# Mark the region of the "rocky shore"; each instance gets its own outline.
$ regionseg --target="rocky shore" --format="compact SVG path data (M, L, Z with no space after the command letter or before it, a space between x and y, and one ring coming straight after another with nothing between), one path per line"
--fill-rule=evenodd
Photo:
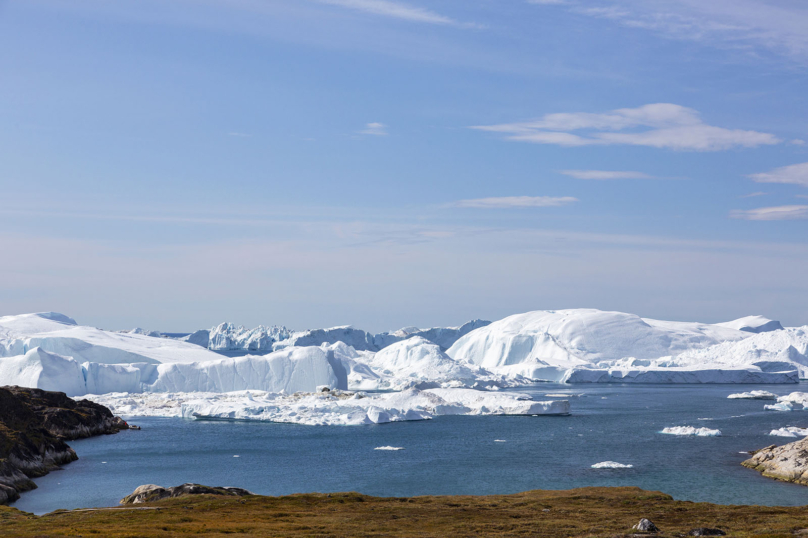
M755 452L750 459L742 462L743 466L759 471L764 476L778 480L796 483L803 485L808 485L808 437L782 446L771 445Z
M65 441L105 434L113 434L130 426L104 406L85 400L75 401L67 397L64 393L12 386L0 387L0 504L6 504L19 498L20 492L36 488L32 478L39 477L60 466L79 459L74 450L67 445Z

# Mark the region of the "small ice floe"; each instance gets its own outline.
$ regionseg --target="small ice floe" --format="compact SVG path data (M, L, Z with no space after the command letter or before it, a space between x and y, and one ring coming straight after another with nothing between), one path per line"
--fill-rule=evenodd
M808 437L808 428L790 427L785 427L783 428L773 430L767 435L773 436L788 437L792 438L803 437Z
M495 439L494 442L500 443L504 443L507 441L505 440L499 439Z
M397 451L405 449L403 447L385 446L382 446L374 448L374 450L389 451Z
M680 426L678 427L666 427L659 433L665 434L683 436L699 436L706 437L721 436L721 432L717 429L701 428L697 428L690 426Z
M545 397L560 398L565 398L582 397L586 394L584 393L547 393L546 392Z
M699 418L696 420L703 421L711 421L715 419L711 418Z
M233 455L233 458L240 458L240 455Z
M624 464L612 461L606 461L598 463L592 465L591 468L596 469L620 469L633 468L633 464Z
M108 463L105 461L100 462L103 464L104 464Z
M773 393L766 391L756 390L752 390L754 391L747 392L730 394L727 398L730 399L742 399L765 400L773 400L777 399L777 395Z
M764 405L764 410L781 411L785 412L794 410L792 403L785 401L774 404Z

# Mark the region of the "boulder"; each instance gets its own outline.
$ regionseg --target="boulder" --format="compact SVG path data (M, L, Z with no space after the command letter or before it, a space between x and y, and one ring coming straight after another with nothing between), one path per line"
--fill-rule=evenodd
M637 524L632 527L633 530L644 532L649 532L654 533L659 532L658 527L651 521L643 517Z

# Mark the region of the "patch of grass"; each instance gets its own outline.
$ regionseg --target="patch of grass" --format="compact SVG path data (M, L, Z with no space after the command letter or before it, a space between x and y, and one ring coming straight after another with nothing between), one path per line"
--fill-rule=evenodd
M513 495L380 498L350 493L296 495L281 497L250 496L239 499L203 495L170 499L137 506L160 510L140 510L131 508L91 511L59 511L39 517L0 505L0 536L31 538L39 536L102 536L114 538L135 538L204 536L291 537L445 537L494 537L517 536L546 537L621 537L633 535L631 527L643 517L649 518L663 531L661 536L679 537L697 527L718 527L734 537L800 537L799 530L808 529L808 511L804 508L779 508L748 506L731 506L675 501L668 495L631 488L585 488L567 491L533 491Z

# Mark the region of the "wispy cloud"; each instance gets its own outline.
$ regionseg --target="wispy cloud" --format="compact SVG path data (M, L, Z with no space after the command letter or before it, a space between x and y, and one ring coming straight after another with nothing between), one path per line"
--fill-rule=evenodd
M808 219L808 205L788 205L784 206L766 207L747 210L734 210L729 215L733 218L746 220L763 221L796 220L803 220Z
M568 10L577 14L611 21L622 26L647 30L666 38L695 41L722 48L747 51L754 55L760 51L767 50L788 56L801 62L808 61L808 34L804 31L808 24L808 4L799 1L775 2L764 0L711 0L707 2L695 0L622 0L611 2L602 2L595 5L590 1L567 0ZM528 0L532 4L546 3Z
M696 110L675 104L659 103L633 108L618 109L605 113L563 113L547 114L535 120L523 122L470 127L479 130L503 134L508 140L573 147L592 145L633 145L680 150L713 151L724 150L736 147L754 147L782 142L772 134L759 132L718 127L704 123Z
M476 25L461 22L428 9L389 0L315 0L320 3L337 6L376 15L400 19L413 22L441 25L460 26L474 26Z
M794 184L808 187L808 162L777 168L769 172L752 174L748 176L756 182L761 183L773 183Z
M655 176L640 172L630 171L614 171L592 170L561 170L560 172L565 175L578 179L591 180L605 180L628 179L655 179Z
M793 139L792 141L791 139L791 144L795 145L802 146L806 144L806 141L801 139Z
M361 134L375 136L387 136L388 134L386 124L376 122L366 123L365 129L358 132Z
M513 208L557 207L580 201L573 197L523 196L517 196L513 197L497 197L461 200L452 204L455 207L494 209Z
M241 138L245 137L249 137L253 136L247 133L232 131L234 132L229 132L228 131L227 136L234 137L241 137Z
M760 192L755 192L739 196L741 197L739 198L749 198L763 196L768 194L766 192L762 192L758 191Z

